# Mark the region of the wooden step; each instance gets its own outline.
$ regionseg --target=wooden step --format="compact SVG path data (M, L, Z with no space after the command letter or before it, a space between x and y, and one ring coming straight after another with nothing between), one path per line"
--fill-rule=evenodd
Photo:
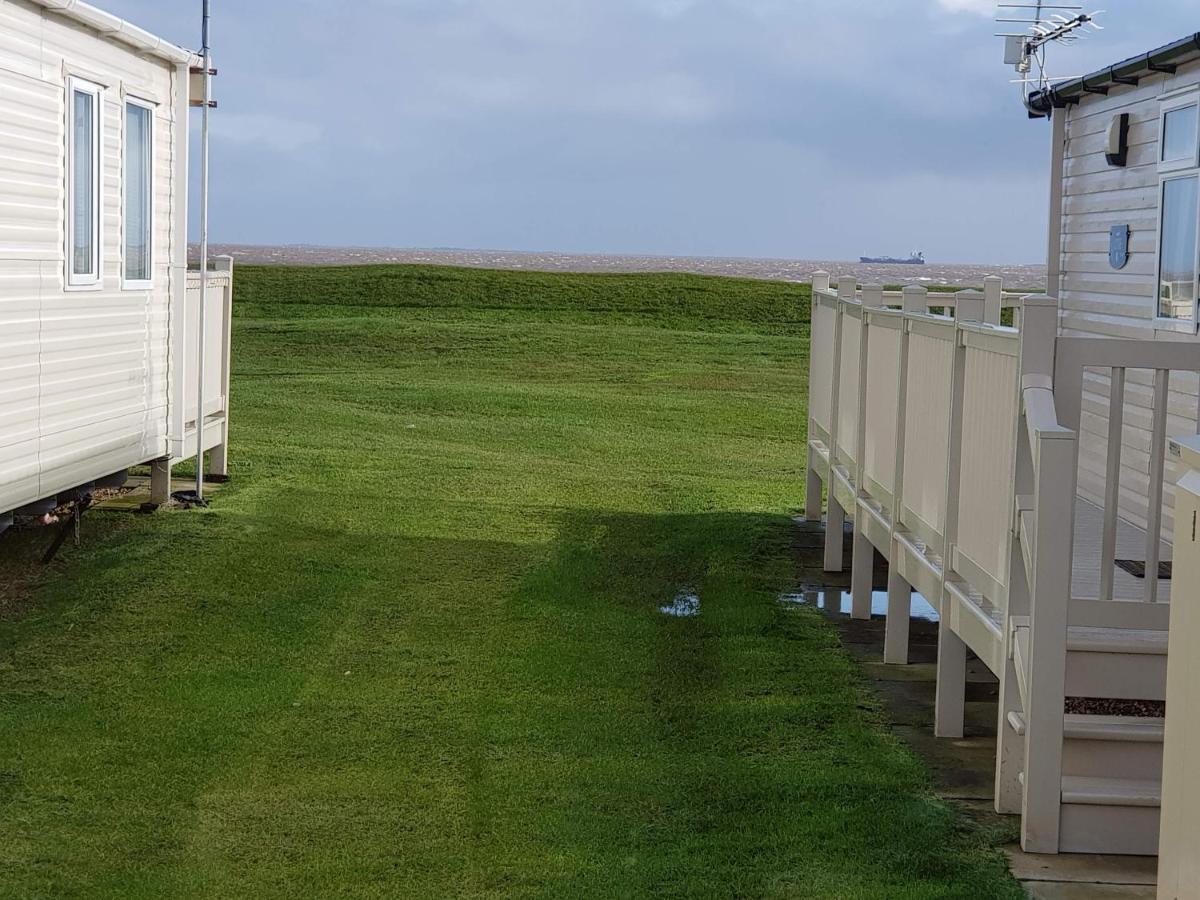
M1070 853L1141 855L1151 856L1157 854L1161 811L1161 786L1155 780L1064 776L1060 828L1060 851Z
M1064 718L1064 735L1065 739L1104 741L1162 743L1164 732L1164 719L1115 716L1097 716L1081 714L1066 714ZM1025 734L1025 717L1021 711L1009 712L1008 721L1019 736Z
M1133 777L1149 780L1162 778L1164 719L1069 714L1064 717L1064 738L1062 770L1064 776L1091 778L1100 777ZM1025 735L1026 723L1022 712L1011 712L1008 717L1008 724L1019 735Z
M1097 806L1145 807L1161 807L1161 781L1152 779L1064 776L1062 780L1062 799L1065 804L1073 804Z
M1164 631L1084 627L1069 628L1068 638L1067 695L1074 697L1160 701L1165 699L1168 633Z

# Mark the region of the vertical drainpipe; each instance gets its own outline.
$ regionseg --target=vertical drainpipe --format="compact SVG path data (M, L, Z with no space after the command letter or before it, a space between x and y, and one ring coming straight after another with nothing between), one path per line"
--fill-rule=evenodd
M203 465L204 453L204 428L206 315L208 272L209 129L211 95L210 0L203 0L202 31L202 127L200 173L200 291L198 312L197 359L196 470L196 496L203 503L204 479Z
M1048 224L1047 267L1047 295L1059 301L1061 311L1061 288L1063 196L1063 180L1066 145L1066 127L1069 108L1065 106L1051 111L1052 146L1050 174L1050 198Z

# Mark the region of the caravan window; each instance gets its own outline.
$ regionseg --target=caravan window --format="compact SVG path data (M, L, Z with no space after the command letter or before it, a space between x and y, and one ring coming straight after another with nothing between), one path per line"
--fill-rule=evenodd
M1158 314L1161 318L1189 322L1193 321L1197 286L1197 264L1200 253L1197 243L1197 226L1200 219L1200 178L1193 176L1164 180L1162 192Z
M154 113L152 107L140 101L130 99L126 101L124 137L125 144L124 165L124 236L123 245L124 267L124 287L129 288L145 288L151 285L153 274L152 270L153 128Z
M1197 105L1192 104L1165 111L1163 116L1162 147L1161 161L1166 163L1177 162L1184 162L1189 165L1196 165L1199 115Z
M100 243L101 205L100 198L102 89L97 85L78 79L69 79L67 91L67 282L68 286L93 286L99 284L101 261Z

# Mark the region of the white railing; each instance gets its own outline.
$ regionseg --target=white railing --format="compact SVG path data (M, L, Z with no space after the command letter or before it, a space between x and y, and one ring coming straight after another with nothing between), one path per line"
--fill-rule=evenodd
M205 316L204 410L197 416L198 388L198 360L197 356L201 284L199 271L188 271L186 299L175 337L174 354L172 444L172 460L176 462L196 456L196 427L203 427L204 449L209 452L209 467L212 474L227 475L227 449L228 443L233 284L233 258L217 257L208 275Z
M843 549L840 538L845 512L854 514L857 543L853 613L861 617L870 613L870 545L895 560L906 581L895 584L896 603L907 605L906 590L913 585L939 606L945 589L987 598L1001 612L1005 601L1016 419L1019 331L999 325L1005 308L1020 322L1021 295L1003 293L1000 279L988 279L985 290L931 295L920 286L889 293L874 285L858 290L853 278L842 278L835 293L825 275L814 278L810 382L809 515L820 515L821 486L828 485L829 505L825 568L839 571ZM907 660L907 616L889 616L888 660ZM989 641L995 642L1002 626L993 621Z
M893 293L842 278L834 292L820 273L813 284L807 515L818 518L828 493L825 569L838 572L842 566L844 517L853 516L852 615L870 617L873 560L877 549L890 563L885 662L907 662L911 590L921 592L940 612L935 731L941 736L962 735L968 647L1001 679L996 779L997 810L1023 813L1022 846L1033 852L1057 852L1060 841L1064 724L1070 627L1165 631L1167 622L1157 577L1164 509L1168 415L1193 397L1170 394L1173 374L1200 372L1200 346L1194 344L1058 337L1058 304L1052 297L1007 295L994 279L983 293L929 294L920 286ZM1132 380L1153 386L1150 408L1139 395L1138 419L1148 419L1149 465L1145 477L1146 568L1142 603L1115 602L1113 570L1123 507L1130 498L1122 484L1123 450L1128 448L1125 384ZM1080 466L1080 428L1098 380L1110 383L1105 482L1098 596L1079 596L1073 586L1076 543L1084 539L1075 523ZM1021 731L1007 726L1015 712L1025 721ZM1000 326L1006 308L1017 328Z
M1063 727L1069 630L1071 626L1167 628L1166 608L1153 606L1160 600L1158 575L1166 475L1169 388L1172 372L1200 372L1200 347L1192 343L1053 337L1058 311L1045 300L1047 307L1025 342L1022 365L1024 437L1029 461L1018 479L1018 535L1024 579L1028 586L1028 619L1014 621L1014 634L1028 628L1028 640L1014 644L1017 678L1024 682L1025 731L1022 845L1030 852L1057 852L1059 847ZM1117 539L1121 518L1120 499L1127 374L1133 370L1150 370L1154 387L1150 418L1150 451L1146 509L1144 603L1113 602ZM1101 370L1110 382L1104 510L1099 558L1100 597L1077 597L1072 581L1076 536L1074 517L1080 461L1080 425L1086 372Z

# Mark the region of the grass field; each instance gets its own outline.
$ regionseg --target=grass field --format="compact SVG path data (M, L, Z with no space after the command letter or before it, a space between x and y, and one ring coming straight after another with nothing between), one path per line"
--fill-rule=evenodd
M237 299L233 481L208 512L169 512L147 520L96 513L84 544L50 575L11 593L0 616L0 894L13 897L398 897L403 896L972 898L1021 896L994 847L930 792L922 766L887 732L831 627L814 611L782 607L775 598L793 587L792 513L801 500L808 294L801 286L675 276L566 276L394 267L299 270L240 269ZM699 597L699 616L674 618L659 611L681 593ZM11 577L20 542L0 542Z

